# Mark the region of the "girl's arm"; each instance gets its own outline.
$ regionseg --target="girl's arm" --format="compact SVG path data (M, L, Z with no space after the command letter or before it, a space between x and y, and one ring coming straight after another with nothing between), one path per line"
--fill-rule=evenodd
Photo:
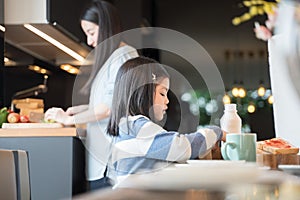
M221 129L215 126L197 130L196 132L188 134L180 134L177 132L169 132L165 131L157 134L153 139L150 147L148 153L147 151L146 157L157 159L160 159L168 161L178 161L180 162L185 161L191 158L195 158L200 157L206 155L207 152L213 148L217 141L220 141L222 138L223 133L222 133Z
M131 129L138 131L131 135L129 137L126 130L123 134L122 132L117 139L116 144L117 149L124 151L128 153L142 156L146 158L156 159L160 160L169 161L185 161L191 158L196 158L200 156L204 155L214 146L216 142L221 140L223 134L220 128L216 127L211 127L203 129L200 129L194 133L188 134L180 134L177 132L169 132L165 130L156 124L144 118L136 120L134 127ZM121 156L119 157L117 156L114 160L118 160L126 157ZM126 123L124 123L124 131L126 127ZM121 124L120 130L123 129Z

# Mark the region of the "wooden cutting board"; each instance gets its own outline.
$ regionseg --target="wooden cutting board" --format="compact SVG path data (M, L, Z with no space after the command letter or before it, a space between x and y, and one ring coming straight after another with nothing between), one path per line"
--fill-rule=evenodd
M266 152L261 150L257 150L257 162L259 166L266 166L271 168L272 169L278 169L278 165L299 165L300 163L300 155L296 154L274 154Z
M19 129L28 128L61 128L64 126L60 123L3 123L2 126L3 129L16 129L21 128Z

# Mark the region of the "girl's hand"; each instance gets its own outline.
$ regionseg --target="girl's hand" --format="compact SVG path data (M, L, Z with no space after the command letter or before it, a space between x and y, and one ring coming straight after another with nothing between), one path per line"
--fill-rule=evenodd
M227 132L223 131L222 130L223 134L221 141L222 141L226 142L226 138Z

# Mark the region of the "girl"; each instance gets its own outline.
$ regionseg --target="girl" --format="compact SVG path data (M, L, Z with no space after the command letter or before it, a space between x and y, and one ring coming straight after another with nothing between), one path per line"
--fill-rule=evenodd
M203 156L215 145L217 141L224 140L225 136L219 127L215 127L205 128L189 134L180 134L177 132L165 130L160 126L155 123L162 120L166 110L167 110L169 101L167 95L169 88L169 75L162 65L151 59L143 57L138 57L127 61L122 66L117 75L112 105L111 114L107 128L108 134L114 136L114 144L111 155L111 162L112 166L109 172L109 176L113 178L116 184L121 181L130 174L141 174L147 172L151 172L165 166L171 162L184 162L189 159L196 158Z

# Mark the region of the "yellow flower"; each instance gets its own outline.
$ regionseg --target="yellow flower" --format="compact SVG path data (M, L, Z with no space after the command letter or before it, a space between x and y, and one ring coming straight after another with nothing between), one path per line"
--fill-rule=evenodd
M232 21L233 25L239 25L241 23L241 19L239 17L235 17Z
M281 2L279 1L281 0L274 0L273 2L269 1L261 0L246 0L248 1L243 1L243 4L244 6L249 8L249 11L245 13L238 17L235 17L232 21L233 25L238 25L241 23L249 20L255 16L260 15L269 14L273 14L275 9L277 8L277 3Z

